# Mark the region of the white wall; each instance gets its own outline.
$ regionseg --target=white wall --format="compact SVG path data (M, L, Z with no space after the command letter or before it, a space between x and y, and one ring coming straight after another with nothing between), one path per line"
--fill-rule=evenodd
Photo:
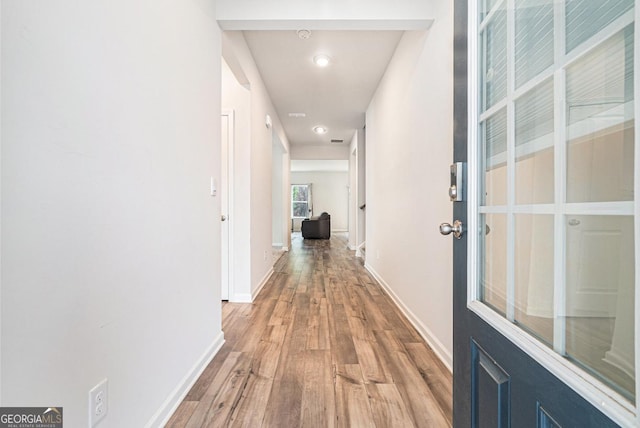
M448 167L452 158L453 30L452 3L441 0L434 9L435 22L428 32L408 32L404 35L367 111L366 196L367 229L366 264L389 288L441 357L451 366L452 358L452 250L451 237L442 237L437 230L442 221L451 221L452 206L447 197L448 179Z
M349 146L343 143L344 144L311 145L295 145L291 147L291 160L345 160L349 159Z
M265 86L242 33L236 30L223 33L226 45L225 51L234 56L233 63L240 67L250 86L250 108L249 129L250 135L248 149L249 163L241 166L236 165L237 173L249 177L249 193L243 195L236 193L236 198L249 196L249 219L246 223L249 227L249 253L242 256L245 261L250 260L250 284L235 283L234 287L235 301L251 301L271 273L273 265L272 252L272 131L277 134L285 149L288 153L289 144ZM268 114L272 120L272 130L265 127L265 119ZM285 157L284 163L289 163Z
M283 249L287 251L291 248L291 205L290 201L291 177L290 170L291 172L291 164L289 151L283 154L282 167L282 173L283 177L282 186L282 191L283 199L282 197L283 222L282 224L284 240L283 245Z
M366 133L364 129L358 130L357 147L357 169L358 173L357 182L358 183L357 190L358 223L357 228L357 247L361 246L366 240L366 209L360 209L361 206L366 204ZM360 256L359 252L355 253Z
M396 0L392 4L387 0L351 0L346 2L342 0L280 0L276 2L266 2L262 0L217 0L217 14L223 29L297 29L301 28L320 29L372 29L374 25L378 29L406 29L410 23L412 29L424 29L430 24L432 16L432 1Z
M274 170L274 175L278 175L280 179L278 183L280 187L278 191L280 195L279 202L279 206L273 208L274 211L279 209L281 213L279 217L279 225L275 223L273 225L274 228L280 228L280 232L281 240L272 239L275 244L282 244L281 249L288 251L291 247L291 214L290 191L291 170L290 149L282 141L279 134L274 133L274 143L277 143L279 150L278 161L274 160L274 168L279 168L279 172Z
M0 198L0 405L3 403L2 398L2 388L1 386L3 382L2 369L2 318L2 273L2 222L1 197ZM0 196L1 196L2 182L2 127L2 84L2 61L1 48L0 50ZM2 8L0 5L0 46L2 46Z
M357 239L358 199L358 161L357 157L358 139L358 134L356 130L349 146L350 155L349 156L349 195L348 218L348 245L351 250L355 250L356 248L358 237Z
M2 1L2 250L2 406L64 406L65 427L88 426L88 391L103 378L109 379L109 413L101 427L143 426L162 422L222 342L220 297L219 200L209 195L210 176L219 179L220 99L220 31L206 2L171 0L160 2L121 0L81 2L67 0L31 1Z
M343 232L348 230L348 200L349 172L329 172L320 171L316 172L291 172L291 184L307 184L312 183L312 193L313 215L317 216L324 212L328 212L331 216L331 226L332 232ZM295 221L295 230L300 231L300 220Z
M282 145L277 134L273 134L272 151L272 164L273 168L272 175L272 246L279 247L287 246L284 242L285 234L283 228L284 217L283 206L284 191L283 184L284 177L283 172L283 150Z

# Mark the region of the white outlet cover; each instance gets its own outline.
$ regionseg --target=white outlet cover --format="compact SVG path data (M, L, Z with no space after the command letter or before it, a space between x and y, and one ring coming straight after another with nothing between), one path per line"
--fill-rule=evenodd
M105 418L108 412L108 381L106 378L89 391L89 427L92 428L98 425L101 420Z

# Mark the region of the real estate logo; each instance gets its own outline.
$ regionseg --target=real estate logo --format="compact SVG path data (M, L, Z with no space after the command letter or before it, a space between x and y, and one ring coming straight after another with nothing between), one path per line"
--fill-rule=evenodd
M0 428L63 428L63 407L0 407Z

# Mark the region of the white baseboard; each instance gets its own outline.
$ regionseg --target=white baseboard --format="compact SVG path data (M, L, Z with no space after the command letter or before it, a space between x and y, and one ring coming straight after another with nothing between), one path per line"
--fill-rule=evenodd
M253 301L257 296L273 274L274 272L273 267L267 271L267 272L260 282L258 286L252 293L251 299L252 303Z
M341 233L348 232L348 229L332 229L331 232L334 233L334 232L337 233Z
M234 296L233 302L242 303L252 303L257 296L273 274L274 272L273 268L270 268L269 270L262 279L259 284L256 288L251 294L246 293L242 293L236 294Z
M365 267L382 286L396 304L407 318L433 350L434 352L447 368L451 372L453 372L453 357L443 344L433 334L428 327L423 324L419 319L401 300L384 280L369 264L365 262Z
M283 243L272 243L272 247L274 248L281 249L283 247Z
M149 428L161 427L165 426L192 387L208 365L224 344L224 335L222 331L218 336L173 391L145 426Z
M252 295L249 293L234 293L233 298L229 300L230 302L235 303L252 303Z
M228 301L235 303L252 303L262 289L266 284L275 271L271 267L262 279L259 284L256 288L252 293L234 293L232 298Z

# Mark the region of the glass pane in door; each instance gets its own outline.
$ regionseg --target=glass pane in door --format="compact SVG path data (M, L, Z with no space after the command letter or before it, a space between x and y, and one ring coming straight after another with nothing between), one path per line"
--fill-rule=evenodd
M531 204L554 203L554 101L553 96L554 90L553 79L548 79L541 83L515 101L515 120L516 182L515 195L517 204Z
M488 119L483 123L483 161L485 173L483 176L483 190L482 205L505 205L507 202L507 171L506 166L507 146L506 110L504 109Z
M614 35L587 55L567 69L567 136L568 140L567 167L567 202L596 202L633 200L634 159L633 54L633 25Z
M516 2L515 17L515 79L516 87L519 87L552 65L554 58L554 5L553 0L521 0Z
M569 52L580 44L584 42L604 28L606 26L633 8L634 4L634 0L568 0L565 2L566 28L566 51Z
M516 323L523 328L550 346L553 345L554 317L554 217L550 215L539 215L521 214L515 216L515 267L515 306L514 310Z
M484 18L500 0L482 0L481 16L483 20Z
M505 8L501 7L491 18L482 35L483 45L485 52L482 71L483 101L483 111L490 108L499 101L506 97L507 89L506 81L507 71L507 16Z
M507 308L507 268L506 264L507 244L507 216L503 214L487 214L482 216L483 222L481 229L485 231L483 240L484 244L484 252L485 258L482 267L483 271L481 276L482 280L481 286L482 290L481 300L485 303L493 308L505 316Z
M635 257L633 231L634 227L633 216L606 216L586 215L578 216L568 215L566 219L566 239L567 243L566 268L566 355L574 360L630 399L635 395L635 340L634 317Z

